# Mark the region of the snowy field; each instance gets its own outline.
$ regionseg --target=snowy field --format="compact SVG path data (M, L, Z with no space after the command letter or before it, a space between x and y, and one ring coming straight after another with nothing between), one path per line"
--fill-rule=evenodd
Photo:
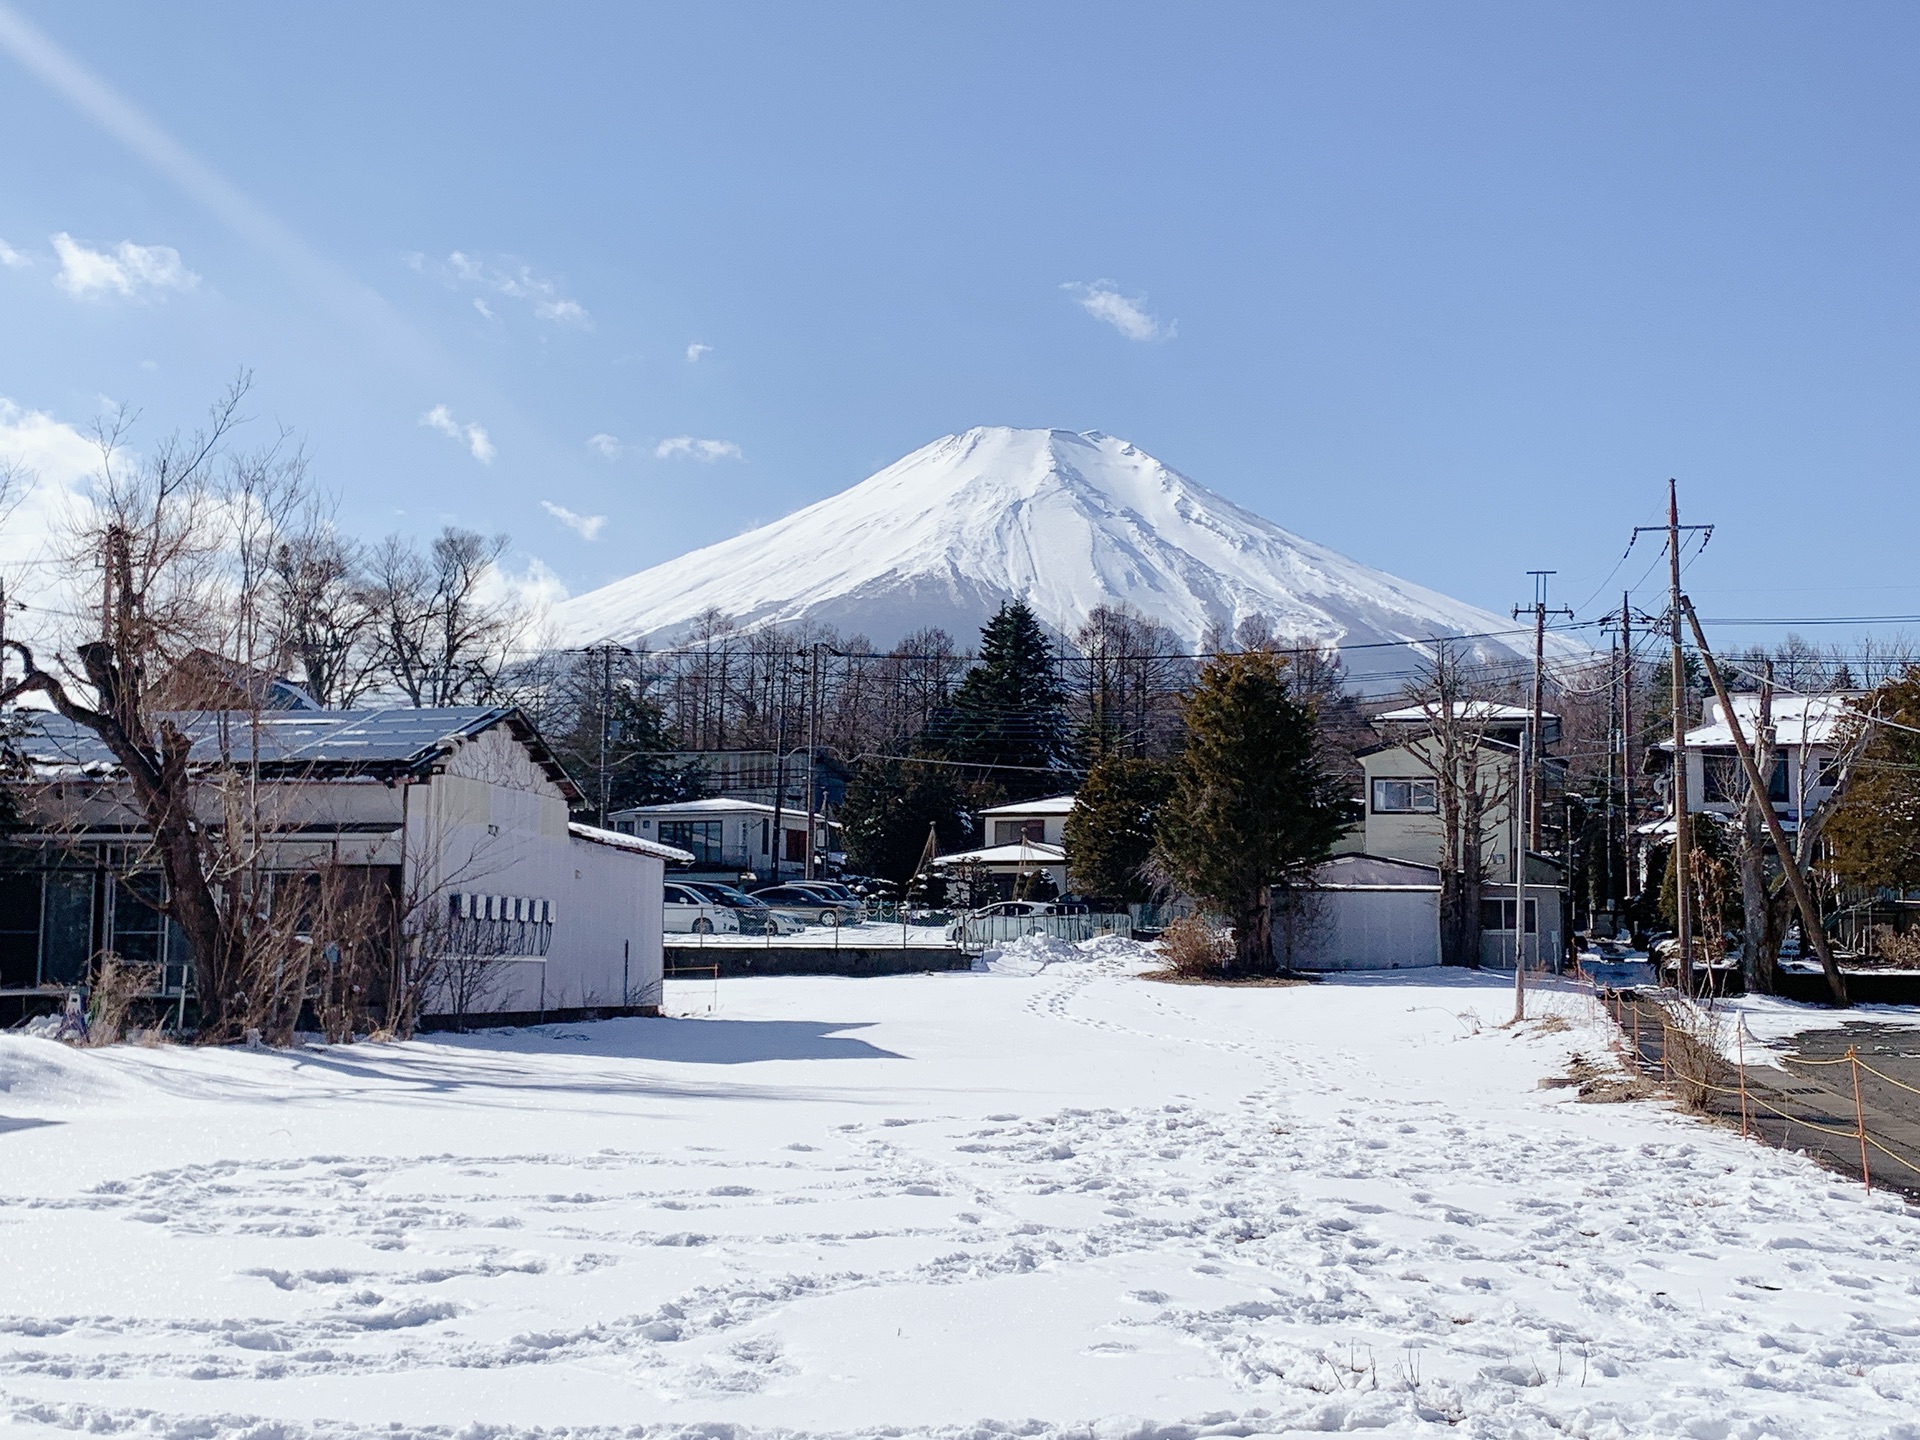
M1589 1106L1539 1082L1605 1040L1583 995L1539 997L1565 1023L1499 1029L1512 1003L1503 984L1449 971L1233 991L1141 981L1124 945L1077 957L1010 955L987 971L880 979L759 979L670 985L668 1004L718 1013L302 1052L71 1051L44 1040L0 1038L0 1430L39 1438L66 1432L289 1440L320 1436L767 1435L1181 1437L1351 1431L1483 1437L1920 1437L1920 1216L1811 1167L1646 1103Z

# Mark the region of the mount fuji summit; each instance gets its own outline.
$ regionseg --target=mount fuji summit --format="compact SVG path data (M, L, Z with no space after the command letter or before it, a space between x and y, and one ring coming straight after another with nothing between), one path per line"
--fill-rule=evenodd
M716 611L743 627L823 623L886 648L921 627L942 626L964 647L1004 600L1024 599L1043 622L1070 636L1095 607L1127 605L1193 645L1258 613L1277 635L1348 646L1506 631L1513 641L1477 640L1467 648L1489 660L1530 651L1511 621L1379 571L1289 532L1193 481L1124 440L1096 432L980 427L934 441L850 488L767 525L681 556L562 603L553 612L563 643L675 643L703 612ZM1406 668L1408 650L1349 652L1351 672Z

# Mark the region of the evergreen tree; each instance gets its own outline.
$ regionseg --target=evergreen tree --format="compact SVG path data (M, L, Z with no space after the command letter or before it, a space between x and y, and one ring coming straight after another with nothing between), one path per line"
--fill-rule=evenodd
M1152 887L1142 872L1152 855L1159 812L1171 789L1171 772L1167 766L1114 752L1097 762L1088 773L1064 828L1070 883L1078 892L1126 903L1147 900Z
M1005 603L982 630L981 659L966 675L928 738L933 754L979 767L970 783L976 802L984 805L1057 793L1067 783L1068 729L1063 691L1057 675L1052 648L1035 615L1023 602Z
M971 819L958 783L947 768L910 762L869 760L859 765L848 783L841 816L850 864L855 871L904 885L911 880L926 845L930 825L935 828L942 852L962 848L971 837Z
M1233 925L1237 968L1254 973L1274 969L1270 935L1270 890L1277 885L1298 884L1329 851L1342 829L1341 795L1322 765L1313 706L1293 693L1284 657L1257 651L1216 656L1202 668L1195 688L1182 704L1186 741L1158 827L1158 854L1170 878L1187 894L1221 912Z
M1851 767L1846 787L1825 829L1834 871L1842 883L1867 887L1909 888L1920 885L1920 733L1920 666L1880 686L1861 705L1869 713L1913 730L1873 725L1859 759Z
M596 656L582 654L562 681L563 703L571 703L571 720L555 745L556 755L588 796L586 810L597 811L599 801L602 711L605 706L607 811L696 798L703 792L703 777L696 765L676 761L677 740L666 723L662 707L648 695L635 667L614 670L610 684Z

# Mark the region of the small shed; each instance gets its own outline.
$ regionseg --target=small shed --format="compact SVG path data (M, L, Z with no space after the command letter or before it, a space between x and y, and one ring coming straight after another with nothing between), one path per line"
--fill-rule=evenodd
M1291 904L1276 907L1273 929L1276 958L1289 969L1326 972L1415 968L1441 965L1440 914L1440 872L1434 867L1367 854L1335 855L1316 869L1311 888L1295 893Z

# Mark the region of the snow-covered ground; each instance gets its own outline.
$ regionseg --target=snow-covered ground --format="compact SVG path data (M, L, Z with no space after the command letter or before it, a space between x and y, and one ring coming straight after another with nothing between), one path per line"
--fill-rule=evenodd
M665 942L676 949L715 946L730 948L806 948L833 947L836 943L847 948L943 947L949 944L945 926L907 925L871 921L837 927L814 925L783 935L724 933L700 935L689 932L667 932Z
M1920 1219L1897 1202L1649 1103L1587 1105L1539 1082L1606 1040L1584 995L1536 996L1560 1021L1505 1030L1506 985L1455 972L1404 972L1286 988L1229 989L1150 982L1110 942L1071 956L997 956L980 971L879 979L763 979L669 985L669 1002L718 1013L302 1052L72 1051L43 1040L0 1038L0 1427L35 1438L70 1431L285 1440L309 1437L545 1434L1189 1437L1346 1430L1461 1436L1920 1437Z

